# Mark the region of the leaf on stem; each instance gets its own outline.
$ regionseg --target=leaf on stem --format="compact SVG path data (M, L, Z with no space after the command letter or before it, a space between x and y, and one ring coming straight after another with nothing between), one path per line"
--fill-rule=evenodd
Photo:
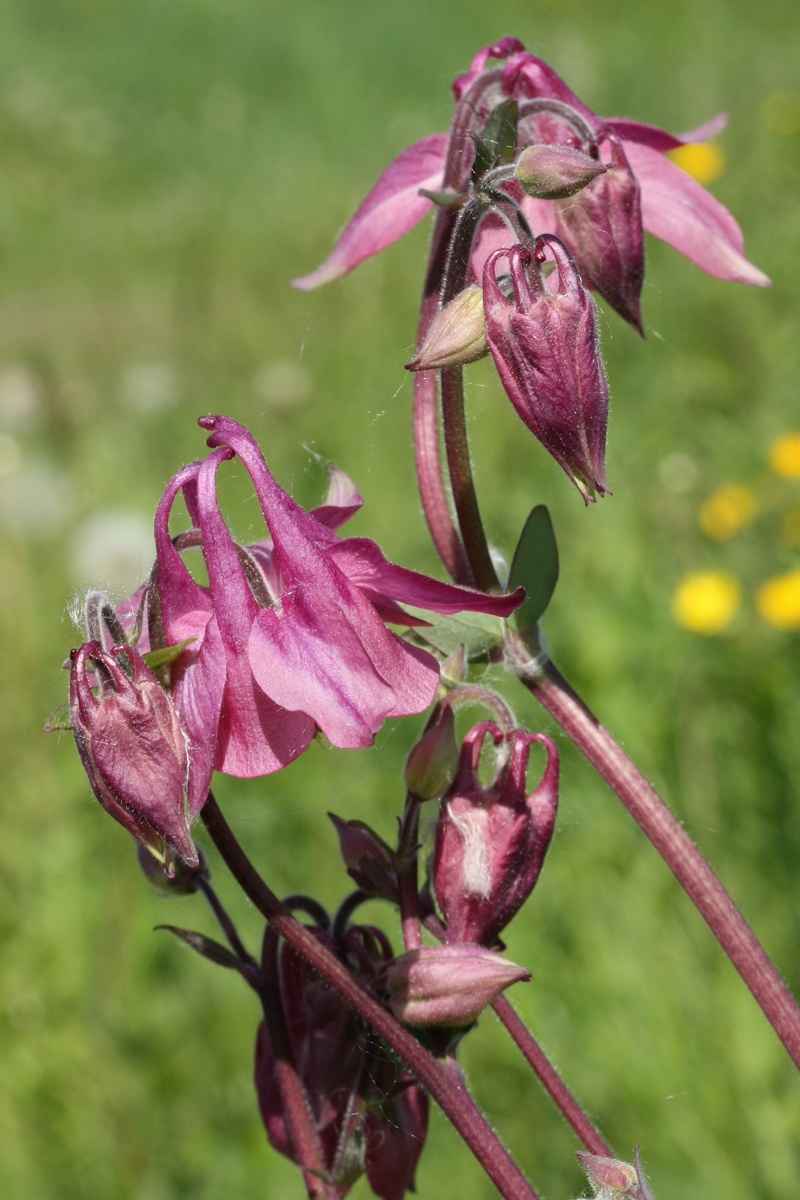
M537 505L531 512L524 526L514 554L509 579L510 591L521 585L526 588L526 599L511 619L520 631L531 628L539 621L550 602L558 579L559 569L558 549L549 510L543 505Z

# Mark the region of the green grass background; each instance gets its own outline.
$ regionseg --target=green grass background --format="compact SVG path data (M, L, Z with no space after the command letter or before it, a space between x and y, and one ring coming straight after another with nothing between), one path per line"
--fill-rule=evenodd
M795 0L705 0L646 6L623 0L440 0L298 0L11 0L0 7L0 624L2 635L2 831L0 859L0 1191L11 1200L250 1200L303 1195L299 1175L267 1147L250 1082L257 1005L241 983L151 928L163 921L214 931L198 899L162 902L143 881L127 838L94 804L68 736L43 738L41 724L66 694L61 662L78 639L65 608L80 586L88 520L110 509L146 525L168 476L204 449L196 415L225 411L253 429L281 483L308 506L318 499L331 460L353 474L367 501L352 530L379 539L392 559L436 571L414 490L407 373L428 230L422 228L356 274L316 295L291 292L287 280L313 268L386 162L411 141L448 125L451 81L482 44L512 32L549 60L600 114L624 114L680 131L728 109L727 169L713 190L741 219L751 258L775 280L768 293L714 281L659 243L648 244L644 344L612 314L602 321L612 396L608 475L615 495L589 511L520 426L485 363L470 370L471 431L487 524L506 554L533 503L550 504L562 552L562 577L546 624L557 662L669 801L721 874L792 986L800 989L798 639L760 624L749 601L725 637L701 640L671 623L669 595L686 569L723 566L739 572L748 598L763 577L793 565L772 520L730 546L710 546L696 530L696 506L719 483L765 481L769 439L798 423L799 123L769 120L771 94L800 90L800 16ZM800 1095L792 1066L716 943L620 805L561 737L564 765L559 829L537 893L509 931L509 954L534 972L514 1001L623 1158L640 1142L658 1200L794 1198L800 1169ZM218 782L230 820L278 893L312 887L331 906L346 892L325 810L370 820L389 837L401 795L401 765L419 723L387 727L372 750L350 755L314 747L285 774L255 783ZM567 1198L582 1190L573 1138L488 1015L464 1045L464 1063L480 1100L544 1197ZM436 1117L417 1178L422 1198L480 1200L495 1193L447 1125ZM259 528L241 476L231 467L230 517L244 537ZM219 870L216 881L254 948L260 923ZM508 690L524 721L551 728L533 702ZM101 561L95 582L125 584Z

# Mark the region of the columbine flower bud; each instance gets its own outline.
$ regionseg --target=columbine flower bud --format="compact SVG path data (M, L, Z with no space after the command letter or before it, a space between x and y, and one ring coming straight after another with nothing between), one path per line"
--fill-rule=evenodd
M497 726L486 722L473 728L464 739L456 779L443 799L437 828L433 876L436 899L447 927L447 942L495 945L501 932L525 901L536 883L554 828L557 808L559 766L556 748L548 737L517 730L505 737ZM505 741L510 752L490 787L483 787L478 777L479 759L487 735L497 746ZM536 741L546 746L547 762L540 784L531 795L526 795L526 777L530 747Z
M581 1151L576 1154L593 1189L596 1200L654 1200L644 1175L637 1146L635 1153L635 1167L622 1161Z
M405 775L408 792L417 800L426 801L440 797L453 780L458 760L458 746L455 736L454 712L449 704L440 709L437 719L427 728L411 751L406 763Z
M407 364L407 370L419 371L466 364L477 360L487 354L488 348L486 339L482 288L474 284L467 287L437 313L431 324L424 342L411 363Z
M603 163L573 147L566 145L535 144L526 148L518 158L516 166L516 177L528 195L538 198L552 200L572 197L608 169Z
M604 462L608 404L608 389L598 347L596 311L570 255L558 238L545 234L536 240L537 262L543 261L546 246L555 260L556 270L546 283L530 251L519 245L492 253L486 260L483 277L487 338L503 387L521 419L572 479L588 504L595 492L607 493ZM497 282L496 265L501 258L508 258L513 295L508 299Z
M513 983L530 979L530 973L498 954L477 946L449 945L416 949L401 955L388 965L385 972L386 987L390 1007L398 1019L410 1024L456 1027L469 1026L492 1001Z
M610 148L610 160L605 173L574 199L556 203L556 231L575 259L586 282L601 294L617 312L643 335L640 299L644 275L644 243L640 187L618 138L610 134L605 138Z
M348 873L360 889L370 896L391 899L396 898L398 886L392 850L366 823L356 820L344 820L332 813L327 813L339 835L340 851Z
M188 759L185 737L171 699L137 653L126 645L116 645L106 654L97 642L89 642L71 653L70 696L71 723L77 747L95 795L103 807L158 859L166 862L170 848L190 867L199 867L199 858L191 837L186 814ZM89 663L94 663L97 688L94 694L87 672Z

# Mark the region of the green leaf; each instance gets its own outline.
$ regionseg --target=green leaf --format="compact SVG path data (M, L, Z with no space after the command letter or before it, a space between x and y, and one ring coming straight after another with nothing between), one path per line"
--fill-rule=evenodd
M473 183L477 188L484 174L498 165L511 163L516 155L518 105L515 100L508 99L494 108L481 136L473 136L476 152L472 172Z
M558 579L559 569L558 551L551 519L547 506L537 505L531 512L524 526L514 555L509 578L509 592L521 585L526 588L526 600L509 620L520 630L533 627L540 619L550 602Z
M157 650L148 652L142 655L143 660L150 670L155 673L160 668L176 660L184 650L188 646L194 642L197 638L191 637L179 643Z
M479 613L466 613L461 615L435 618L427 625L414 628L409 640L417 640L434 648L445 656L453 655L463 644L470 662L485 661L491 657L492 653L503 645L504 639L503 623L499 618Z
M44 732L54 732L65 731L72 732L70 708L68 704L64 704L55 710L48 718L44 726Z

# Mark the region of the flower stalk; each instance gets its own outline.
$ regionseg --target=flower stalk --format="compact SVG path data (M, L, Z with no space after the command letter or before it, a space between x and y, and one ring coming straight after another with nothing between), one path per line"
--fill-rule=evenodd
M701 915L750 990L796 1066L800 1069L800 1008L779 973L722 882L661 797L550 661L543 670L530 671L535 656L515 637L511 663L522 683L552 716L612 789L656 848Z

